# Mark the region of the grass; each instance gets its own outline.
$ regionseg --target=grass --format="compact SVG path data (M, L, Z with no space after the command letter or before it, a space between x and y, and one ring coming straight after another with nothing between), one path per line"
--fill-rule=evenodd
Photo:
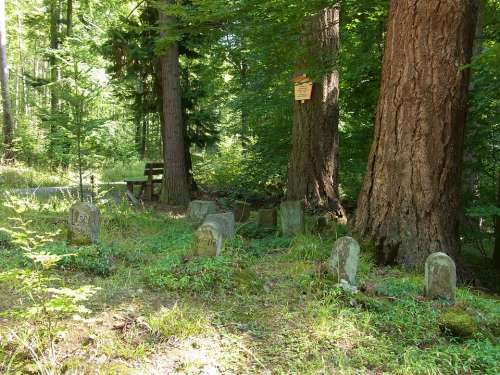
M32 167L19 163L13 166L0 165L0 190L18 189L44 187L51 187L72 186L78 184L78 175L75 168L71 167L67 170L59 169L53 170L44 168L39 166ZM127 178L144 178L144 161L133 161L128 163L120 164L106 165L97 170L84 172L84 184L90 184L90 175L93 174L96 178L96 183L116 182L120 182Z
M275 233L260 233L249 224L239 229L237 238L227 244L222 257L214 259L190 258L194 230L183 218L160 212L134 210L125 205L107 203L100 206L102 221L99 245L72 249L65 244L64 221L71 201L60 199L38 201L31 198L9 198L0 205L0 226L12 231L22 222L27 223L32 237L38 236L49 239L40 249L56 254L75 253L72 257L65 258L46 274L59 278L52 283L69 288L78 288L90 284L101 289L84 305L92 311L75 320L70 314L60 320L61 331L55 343L55 373L119 374L160 372L165 373L286 374L495 374L499 373L500 353L498 346L500 308L498 297L465 287L458 289L456 309L474 321L475 332L469 337L460 337L442 329L443 320L450 314L450 307L422 298L423 275L407 273L397 268L379 268L375 266L368 246L363 246L358 278L366 293L352 294L344 293L321 269L321 263L327 260L333 243L341 228L319 236L309 234L291 239L282 238ZM0 373L14 374L31 371L43 362L12 338L13 334L43 338L37 342L41 353L48 352L47 335L39 321L25 319L10 313L18 308L27 309L31 304L14 284L0 281ZM0 238L0 275L13 270L27 270L32 266L6 231Z

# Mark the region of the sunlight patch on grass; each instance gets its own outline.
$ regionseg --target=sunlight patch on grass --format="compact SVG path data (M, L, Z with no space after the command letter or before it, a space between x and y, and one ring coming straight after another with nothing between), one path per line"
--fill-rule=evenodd
M206 316L199 311L177 304L176 304L170 308L164 308L150 316L147 321L154 335L161 340L167 340L173 337L180 339L184 339L193 336L201 335L210 331L210 326Z

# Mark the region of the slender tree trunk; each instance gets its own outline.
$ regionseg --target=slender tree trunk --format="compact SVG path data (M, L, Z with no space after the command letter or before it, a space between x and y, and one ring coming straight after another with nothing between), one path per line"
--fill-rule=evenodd
M188 203L190 199L186 173L185 147L182 114L182 109L180 83L179 51L177 43L172 43L160 58L161 72L162 100L162 108L164 123L164 128L163 132L164 140L164 166L165 170L163 180L161 200L167 204L176 205L184 205ZM165 28L169 26L173 21L172 17L160 12L160 26ZM164 0L164 4L174 4L176 0ZM163 35L167 34L163 31Z
M493 258L494 263L497 270L500 271L500 215L495 215L494 219L495 231L495 244ZM500 207L500 169L497 173L497 207Z
M50 48L51 50L49 58L50 74L50 112L52 117L51 119L49 139L49 148L48 152L50 160L53 160L55 156L55 141L57 128L55 122L55 117L59 108L59 103L56 84L59 79L59 68L57 63L56 52L59 47L59 35L60 13L60 7L59 0L50 0Z
M17 112L21 114L26 114L26 88L25 83L24 60L24 47L22 37L23 29L20 15L17 15L17 26L18 48L19 70L19 75L18 79L20 85L19 92L19 105L16 109Z
M147 115L143 113L142 124L141 131L142 129L141 138L140 152L139 152L141 159L144 159L146 155L147 140L148 126L148 122Z
M463 180L465 193L469 198L474 199L478 198L479 182L479 171L473 166L470 168L464 170L464 176ZM478 7L476 27L472 51L472 58L478 57L481 53L482 49L483 27L484 9L484 0L478 0ZM474 165L478 159L477 151L473 148L465 149L464 159ZM477 122L471 124L472 129L468 129L472 134L478 130L479 126ZM474 83L472 78L469 85L469 92L474 91ZM470 113L474 108L470 107L469 110Z
M67 36L70 36L72 34L73 24L73 0L67 0L67 6L66 21L67 29L66 27L66 32Z
M466 97L469 79L469 70L462 67L470 61L475 23L476 6L473 0L391 0L389 21L383 65L381 89L376 118L374 139L362 190L359 197L356 224L357 229L375 242L382 263L397 263L409 268L421 268L430 253L440 251L456 256L459 250L458 228L459 198L462 163L464 126L467 110Z
M339 72L331 67L337 56L339 45L339 7L325 9L311 19L305 29L303 41L308 57L315 63L323 61L330 66L327 73L323 74L315 80L312 93L312 99L304 102L295 101L294 110L294 122L292 136L292 152L288 170L287 198L293 200L305 200L307 206L314 209L326 209L335 211L340 217L344 215L339 201L338 186L338 132L339 110L338 106L339 86ZM297 65L297 71L301 73L308 69L307 61L299 61Z
M246 103L241 103L241 134L242 144L244 147L248 143L250 114ZM248 94L248 65L243 57L240 66L240 71L241 89L245 98Z
M5 0L0 0L0 68L1 66L0 75L1 93L2 97L3 115L4 124L3 125L4 161L9 163L14 161L14 151L13 147L14 125L12 116L9 89L9 70L7 58L7 39L6 28L5 5Z

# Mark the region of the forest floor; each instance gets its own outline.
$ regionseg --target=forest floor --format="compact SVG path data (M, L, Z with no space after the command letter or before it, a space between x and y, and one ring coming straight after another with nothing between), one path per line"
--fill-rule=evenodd
M237 237L225 246L223 256L212 259L189 257L194 231L183 215L149 209L135 210L125 203L103 202L99 204L102 221L99 245L77 248L66 246L65 222L70 201L59 198L41 201L28 197L3 196L0 207L0 249L0 373L139 374L498 374L500 359L498 340L500 332L500 306L498 296L467 287L458 288L456 307L451 307L423 298L423 277L394 268L374 266L369 245L362 243L362 254L358 277L360 293L346 294L323 270L322 263L328 259L335 238L346 233L346 229L336 225L322 235L308 234L291 239L257 229L253 219L237 227ZM40 269L26 254L27 248L42 254L74 254L45 269ZM51 300L58 296L57 289L67 298Z

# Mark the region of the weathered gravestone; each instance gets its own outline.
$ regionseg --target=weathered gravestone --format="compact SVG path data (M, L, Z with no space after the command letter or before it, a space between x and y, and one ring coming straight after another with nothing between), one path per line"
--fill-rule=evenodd
M200 225L204 220L207 215L217 213L217 208L216 203L213 201L194 200L190 202L188 207L187 214L188 219L196 226Z
M257 226L263 229L275 229L277 224L277 211L274 207L270 209L259 209L257 213Z
M304 219L304 214L303 205L302 201L285 201L280 204L280 214L281 226L283 235L288 236L292 236L298 234L303 233L305 228Z
M359 259L360 247L357 241L351 237L346 236L340 238L335 241L329 262L329 266L339 284L343 279L351 285L356 285L356 275Z
M100 217L99 210L93 204L85 202L79 202L72 205L69 211L68 226L68 243L74 245L87 245L96 243L98 241Z
M207 215L203 223L195 232L195 237L194 254L200 256L217 256L221 254L224 242L227 239L233 238L235 234L235 221L233 212L221 213Z
M455 299L456 279L456 267L454 261L446 254L442 252L437 252L429 255L425 264L425 295L430 298L439 298L444 299L453 304Z
M242 201L236 201L235 200L233 212L234 210L235 220L238 222L245 222L249 219L251 211L251 206L249 203Z

